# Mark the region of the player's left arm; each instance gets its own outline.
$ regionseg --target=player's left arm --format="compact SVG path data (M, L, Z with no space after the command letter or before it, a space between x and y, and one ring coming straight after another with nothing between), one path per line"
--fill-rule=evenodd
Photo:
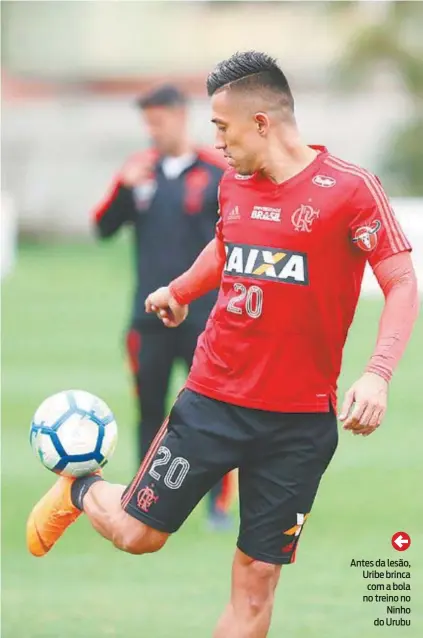
M354 434L369 435L380 425L386 411L389 382L396 367L404 352L418 314L418 290L417 281L410 254L411 248L393 213L388 200L376 178L369 179L360 196L361 206L351 225L351 237L357 248L368 252L368 260L383 292L385 300L380 322L376 346L362 376L349 390L346 394L340 417L344 424L344 429L352 430Z

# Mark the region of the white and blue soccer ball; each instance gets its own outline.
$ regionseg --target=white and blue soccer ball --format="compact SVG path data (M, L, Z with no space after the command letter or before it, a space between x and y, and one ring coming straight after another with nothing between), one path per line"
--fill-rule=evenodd
M105 465L111 457L116 447L118 434L116 421L112 412L105 402L90 393L80 390L70 390L57 393L44 400L35 413L30 428L30 443L35 454L44 466L55 473L67 476L83 476L93 473Z

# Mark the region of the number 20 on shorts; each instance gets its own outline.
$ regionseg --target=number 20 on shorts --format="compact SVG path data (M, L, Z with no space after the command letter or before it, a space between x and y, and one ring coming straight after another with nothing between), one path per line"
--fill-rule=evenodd
M166 471L163 479L166 486L171 489L176 489L180 488L190 468L189 462L184 457L175 457L172 461ZM161 446L158 450L157 457L154 461L150 470L149 473L156 481L160 481L163 477L163 473L160 473L155 469L160 466L167 466L171 458L171 451L165 446Z

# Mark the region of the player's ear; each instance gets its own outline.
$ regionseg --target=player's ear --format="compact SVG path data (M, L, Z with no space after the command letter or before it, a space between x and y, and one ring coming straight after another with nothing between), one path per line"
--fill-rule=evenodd
M267 132L269 125L269 119L268 117L265 113L257 112L254 117L258 132L261 135L265 135Z

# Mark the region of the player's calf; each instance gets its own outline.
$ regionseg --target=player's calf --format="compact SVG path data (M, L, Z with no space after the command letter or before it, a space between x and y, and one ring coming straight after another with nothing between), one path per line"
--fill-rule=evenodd
M108 483L102 480L96 480L92 483L83 479L78 479L74 484L72 492L72 499L75 505L84 511L94 528L104 537L109 540L120 550L133 554L143 554L156 552L163 547L169 535L152 528L128 514L122 508L121 501L125 486Z
M281 566L255 560L247 556L239 550L236 551L233 566L231 601L221 618L214 633L214 638L237 638L241 636L245 638L264 638L268 635L273 607L275 590L279 579Z

